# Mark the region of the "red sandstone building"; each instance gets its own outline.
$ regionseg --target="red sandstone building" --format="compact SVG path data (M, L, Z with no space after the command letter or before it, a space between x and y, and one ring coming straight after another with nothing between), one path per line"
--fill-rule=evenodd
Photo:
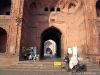
M41 55L39 56L42 57L44 56L44 44L48 39L52 39L56 43L57 47L57 52L56 50L57 56L58 57L63 58L63 56L67 53L67 49L70 47L77 46L78 50L78 56L81 57L85 58L87 57L90 59L98 59L100 52L100 7L100 0L0 0L0 65L2 66L3 64L10 65L14 64L20 60L21 56L21 50L20 48L24 46L25 47L31 47L36 46L37 48L37 53Z

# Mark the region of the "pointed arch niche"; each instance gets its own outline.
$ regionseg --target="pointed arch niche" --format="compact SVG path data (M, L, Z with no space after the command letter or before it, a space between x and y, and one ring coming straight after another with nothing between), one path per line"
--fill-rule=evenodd
M51 27L47 29L42 33L41 38L41 46L40 57L44 57L44 53L47 53L45 52L44 51L44 45L47 40L51 40L55 42L56 44L56 48L55 46L56 50L56 51L53 52L56 53L56 57L61 58L62 56L62 44L63 46L62 41L62 33L59 31L60 30L54 27ZM50 45L50 42L49 43ZM48 46L48 48L49 48L49 47ZM49 50L48 49L48 51L49 51Z
M5 53L6 51L7 38L7 34L5 30L4 29L0 27L0 53Z

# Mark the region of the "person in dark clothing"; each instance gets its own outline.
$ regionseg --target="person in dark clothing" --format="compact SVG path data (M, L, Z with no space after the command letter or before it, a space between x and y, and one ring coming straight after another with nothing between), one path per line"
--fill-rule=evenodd
M66 67L66 71L69 71L69 53L67 53L65 57Z
M52 59L52 50L50 50L50 56Z
M25 52L24 57L25 61L27 58L27 54Z

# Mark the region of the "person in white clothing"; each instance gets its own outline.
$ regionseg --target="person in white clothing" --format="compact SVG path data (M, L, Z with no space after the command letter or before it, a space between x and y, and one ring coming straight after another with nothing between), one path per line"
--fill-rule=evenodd
M76 55L73 55L70 60L69 65L69 67L72 71L73 73L73 69L76 73L76 65L78 64L78 60Z

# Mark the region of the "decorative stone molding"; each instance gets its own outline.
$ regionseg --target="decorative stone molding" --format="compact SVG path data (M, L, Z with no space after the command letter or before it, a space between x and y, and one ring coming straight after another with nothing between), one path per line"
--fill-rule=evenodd
M0 26L3 25L10 25L10 20L6 19L8 20L2 19L0 19Z

